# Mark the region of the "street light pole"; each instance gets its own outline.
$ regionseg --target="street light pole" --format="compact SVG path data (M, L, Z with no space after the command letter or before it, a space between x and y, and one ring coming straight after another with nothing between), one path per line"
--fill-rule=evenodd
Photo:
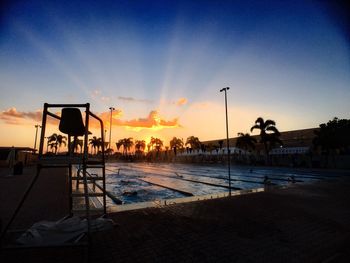
M110 118L110 126L109 141L109 148L111 148L111 136L112 122L112 113L114 109L115 111L115 108L113 107L109 107L110 111L111 111Z
M45 137L43 138L47 139L47 144L46 151L46 155L48 152L48 148L49 144L48 139L49 141L49 137Z
M231 196L231 184L230 167L230 153L229 140L228 125L228 121L227 104L227 90L229 90L229 87L227 87L222 89L221 88L220 92L225 91L225 102L226 120L226 131L227 143L228 161L228 168L229 186L229 196Z
M41 127L40 125L35 125L36 131L35 137L34 148L34 153L36 151L36 147L37 137L38 128L42 128Z

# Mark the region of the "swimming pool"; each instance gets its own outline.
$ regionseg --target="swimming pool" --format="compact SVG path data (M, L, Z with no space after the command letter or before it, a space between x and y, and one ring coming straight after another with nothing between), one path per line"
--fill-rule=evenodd
M192 196L216 195L229 192L227 167L223 165L174 164L154 163L106 163L106 189L125 204L133 204L137 203L171 199ZM285 168L273 168L238 166L231 167L231 191L253 189L264 187L264 179L267 175L271 183L277 185L282 185L291 184L291 177L298 183L305 183L325 179L327 175L306 170L297 170ZM108 206L115 206L116 204L108 198L107 203ZM91 173L99 172L92 169Z

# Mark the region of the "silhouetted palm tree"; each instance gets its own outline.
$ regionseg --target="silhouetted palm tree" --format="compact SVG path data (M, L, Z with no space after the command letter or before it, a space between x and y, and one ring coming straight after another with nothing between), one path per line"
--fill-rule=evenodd
M251 132L255 129L261 130L260 131L260 142L263 143L265 151L266 157L268 157L269 150L269 142L271 147L272 146L277 143L283 144L282 143L280 139L279 140L280 133L276 127L274 126L276 125L275 121L269 119L265 121L262 117L260 117L255 121L255 125L251 127Z
M136 153L138 153L142 154L144 152L146 145L146 144L145 140L137 140L136 139L135 144Z
M145 140L136 140L135 143L135 147L137 150L144 151L145 147L146 147L146 143Z
M179 139L181 138L174 137L173 138L170 142L170 146L174 151L175 156L177 152L177 150L182 149L183 149L184 144L183 140Z
M100 138L95 137L97 136L93 136L93 138L89 139L89 143L93 148L96 155L97 151L97 149L98 151L101 146L102 148L102 139Z
M188 145L189 144L193 150L197 150L201 148L201 144L198 138L199 137L191 136L187 138L185 146L186 145Z
M48 137L48 143L51 149L54 148L55 148L55 154L57 154L57 151L62 145L66 146L66 142L67 138L68 137L64 136L55 133Z
M236 143L236 147L246 150L253 149L255 149L255 143L257 143L257 140L248 133L244 134L245 133L238 133L239 138L238 136Z
M155 138L152 136L148 145L149 147L150 148L151 148L152 151L156 142L156 138ZM149 151L149 149L147 150Z
M123 146L123 152L126 156L129 149L130 151L130 149L134 144L132 140L134 139L130 137L128 138L121 139L117 142L116 146L117 144L117 147L118 151L120 147Z
M53 151L53 147L55 150L55 155L57 152L58 144L55 142L50 142L52 143L48 143L49 148L50 147L52 153Z
M157 151L158 152L162 149L163 145L163 141L162 140L158 138L154 138L154 142L155 148Z
M77 135L76 137L75 135L73 141L72 146L72 148L75 152L76 150L77 152L80 147L80 153L82 152L83 146L83 140L78 139Z
M122 147L122 140L119 140L116 144L117 149L119 152L121 145Z

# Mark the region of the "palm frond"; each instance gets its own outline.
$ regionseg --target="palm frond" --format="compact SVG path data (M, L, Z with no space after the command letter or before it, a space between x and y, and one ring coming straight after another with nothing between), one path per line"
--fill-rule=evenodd
M266 128L266 131L270 131L274 133L279 136L280 134L280 133L276 127L274 126L270 126Z
M275 121L269 119L265 121L265 127L271 126L275 126L276 125Z
M253 132L254 129L260 129L260 126L256 124L255 125L251 127L250 131Z
M264 123L264 119L262 117L258 117L256 121L255 122L256 124L260 124L260 126Z

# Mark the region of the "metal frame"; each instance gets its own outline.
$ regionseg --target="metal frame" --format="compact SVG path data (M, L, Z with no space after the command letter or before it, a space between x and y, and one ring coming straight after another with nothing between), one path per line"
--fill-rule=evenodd
M88 223L88 238L90 242L90 232L91 228L90 223L90 204L89 199L88 184L91 180L88 176L87 169L91 166L95 168L102 168L102 177L99 178L103 183L102 189L100 188L103 194L103 212L106 216L106 193L105 170L105 153L104 144L105 140L104 135L104 128L103 121L97 116L90 111L90 103L82 104L51 104L45 103L44 106L42 120L42 125L36 174L24 193L20 202L0 236L1 240L3 239L13 221L17 215L27 197L38 178L42 169L44 168L67 167L69 174L68 181L69 179L69 201L70 217L73 213L72 172L74 163L82 166L83 176L85 205L85 213ZM85 123L84 146L83 155L78 158L72 156L71 147L71 136L68 135L68 155L63 157L47 157L43 156L43 152L46 126L47 122L47 116L60 120L61 117L49 111L49 108L66 108L64 107L85 108ZM102 158L98 160L93 160L89 158L88 151L88 145L89 125L90 117L94 118L100 123L101 131L101 136L103 145L102 150ZM76 243L72 243L73 247L77 245ZM66 246L68 244L62 244L62 246ZM79 178L75 178L78 182ZM92 181L94 183L96 179Z

